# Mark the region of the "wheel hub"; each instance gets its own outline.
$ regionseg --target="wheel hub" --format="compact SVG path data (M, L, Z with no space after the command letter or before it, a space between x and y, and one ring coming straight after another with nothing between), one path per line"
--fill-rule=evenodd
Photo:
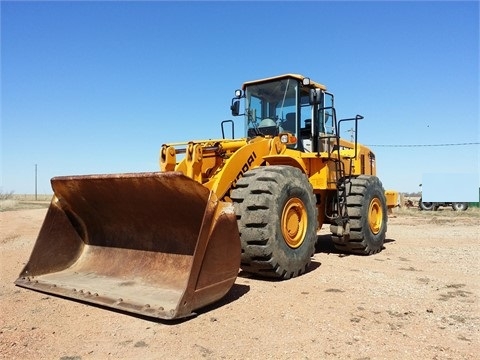
M373 234L378 234L380 232L383 220L383 215L381 203L379 199L378 198L374 198L370 203L369 207L368 216L368 221L370 229L371 230Z
M285 205L284 210L283 208L281 223L283 236L287 245L292 248L297 248L301 246L304 240L307 228L307 213L304 203L298 198L291 198Z

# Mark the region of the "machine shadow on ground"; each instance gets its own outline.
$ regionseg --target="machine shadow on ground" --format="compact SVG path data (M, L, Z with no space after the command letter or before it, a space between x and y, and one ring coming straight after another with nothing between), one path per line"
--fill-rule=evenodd
M319 253L336 254L343 257L346 256L353 255L348 253L340 251L341 250L336 249L332 240L330 234L323 234L325 235L320 235L317 237L317 241L315 247L315 253ZM388 244L394 242L395 242L395 240L390 238L386 238L384 242L384 244ZM387 247L383 246L382 251Z
M315 253L327 253L342 254L342 252L336 249L332 240L330 234L326 234L322 235L318 235L317 237L317 241L315 247Z
M235 283L226 295L222 298L214 303L197 310L197 315L202 315L209 312L227 305L238 300L239 299L250 291L250 286L242 284Z

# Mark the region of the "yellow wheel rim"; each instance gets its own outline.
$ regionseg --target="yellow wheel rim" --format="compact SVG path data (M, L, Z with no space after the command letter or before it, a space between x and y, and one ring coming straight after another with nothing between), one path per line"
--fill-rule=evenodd
M381 203L379 199L378 198L374 198L370 203L368 213L368 221L371 232L376 235L380 232L383 220L383 213Z
M304 240L307 229L307 212L304 203L298 198L291 198L286 204L282 212L281 227L283 236L288 246L292 248L297 248L301 246Z

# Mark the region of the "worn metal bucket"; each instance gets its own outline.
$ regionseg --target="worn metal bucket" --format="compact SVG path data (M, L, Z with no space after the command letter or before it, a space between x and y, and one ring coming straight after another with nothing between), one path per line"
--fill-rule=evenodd
M163 319L174 319L192 315L193 311L222 298L229 290L235 281L239 269L241 251L237 225L233 207L230 203L222 202L207 188L178 172L150 173L56 177L51 180L54 196L28 262L15 283L19 286L65 297L93 303L125 311Z

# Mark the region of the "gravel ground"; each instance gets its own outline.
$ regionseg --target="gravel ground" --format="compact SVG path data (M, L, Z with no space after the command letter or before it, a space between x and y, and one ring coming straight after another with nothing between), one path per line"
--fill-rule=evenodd
M0 288L0 359L54 359L69 360L92 359L398 359L477 359L480 352L480 274L479 248L480 212L475 208L461 214L448 210L428 213L412 209L395 211L390 218L385 248L381 253L366 257L341 254L334 250L326 231L322 230L310 271L301 277L286 281L271 281L259 280L240 273L234 286L223 300L200 311L198 316L185 321L163 322L117 312L16 287L13 283L27 261L47 209L20 210L0 212L1 279Z

